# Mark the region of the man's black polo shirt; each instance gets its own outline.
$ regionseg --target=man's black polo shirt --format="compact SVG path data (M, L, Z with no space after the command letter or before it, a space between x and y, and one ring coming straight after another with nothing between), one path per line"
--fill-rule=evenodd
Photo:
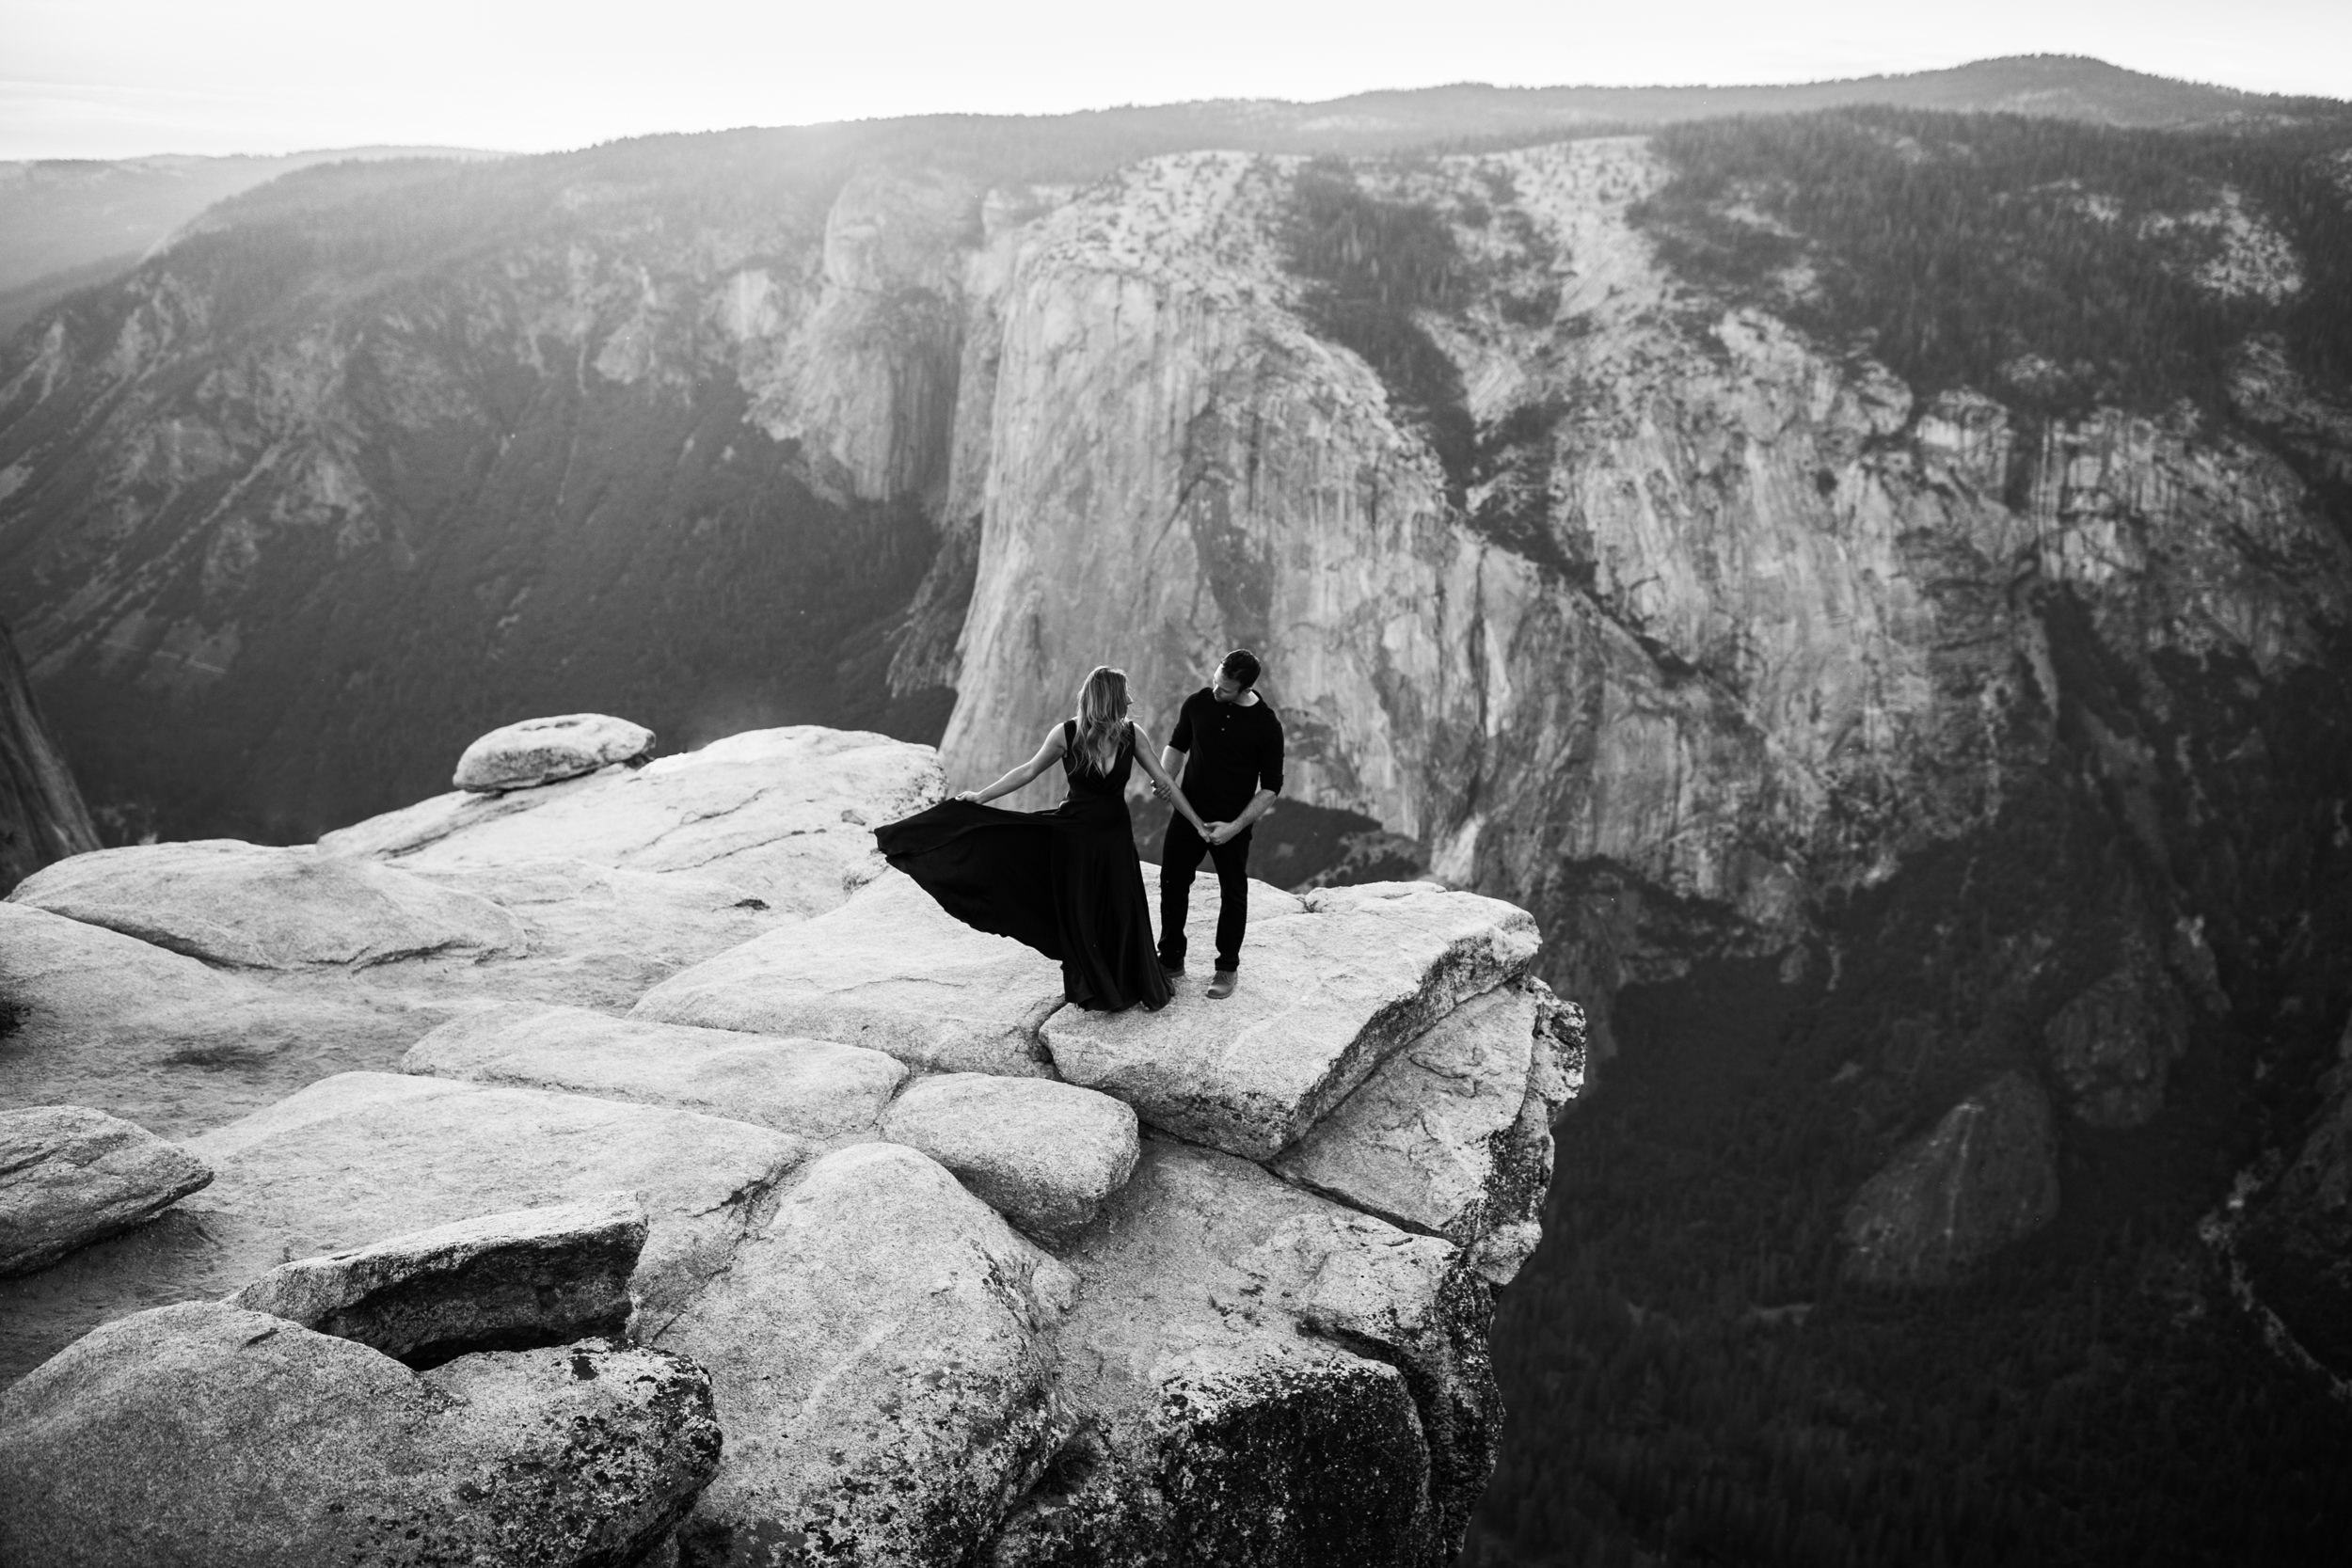
M1240 814L1261 787L1279 792L1282 784L1283 739L1281 724L1263 699L1248 705L1217 702L1211 688L1202 688L1184 701L1168 745L1187 755L1180 785L1196 811L1208 821L1230 820Z

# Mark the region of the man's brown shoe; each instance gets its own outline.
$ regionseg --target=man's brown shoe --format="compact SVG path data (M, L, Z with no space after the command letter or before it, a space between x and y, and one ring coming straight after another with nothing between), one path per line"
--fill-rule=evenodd
M1234 992L1237 978L1235 971L1218 970L1215 975L1205 994L1212 999L1226 999Z

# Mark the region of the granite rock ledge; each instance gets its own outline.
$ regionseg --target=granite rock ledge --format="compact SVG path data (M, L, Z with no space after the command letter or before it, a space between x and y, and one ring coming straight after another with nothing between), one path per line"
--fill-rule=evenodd
M0 1112L70 1082L95 1112L157 1111L213 1180L160 1214L0 1285L0 1449L24 1455L149 1426L204 1427L200 1408L318 1410L327 1454L200 1443L145 1479L190 1560L249 1547L236 1466L266 1462L286 1538L390 1563L420 1540L484 1562L1433 1565L1451 1560L1488 1475L1502 1415L1486 1345L1494 1293L1535 1245L1556 1119L1581 1079L1582 1015L1528 974L1539 937L1524 911L1423 881L1252 895L1253 927L1241 992L1211 1003L1193 978L1160 1015L1099 1017L1063 1006L1053 964L955 923L871 855L869 827L943 792L935 756L880 737L805 730L752 733L646 766L409 807L294 852L167 846L59 863L0 916L0 972L33 976L35 1051L0 1058ZM139 1513L118 1468L46 1466L0 1490L0 1534L64 1563L131 1563L155 1543L74 1523ZM501 936L385 956L382 943L305 932L371 928L396 907ZM260 1023L268 1048L234 1094L228 1041L183 1028L210 1009ZM585 1444L606 1481L541 1484ZM250 895L255 876L295 878L295 902ZM109 986L98 968L157 977L163 992ZM660 962L628 952L633 898ZM691 912L723 894L757 924ZM301 1053L306 1020L342 1043ZM169 871L141 907L142 861Z

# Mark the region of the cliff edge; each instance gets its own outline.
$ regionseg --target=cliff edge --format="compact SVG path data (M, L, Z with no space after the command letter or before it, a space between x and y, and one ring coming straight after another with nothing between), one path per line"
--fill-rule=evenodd
M807 728L745 733L696 752L501 793L459 791L292 848L214 841L98 851L50 865L0 904L0 972L27 1010L0 1074L0 1118L70 1102L161 1132L209 1181L159 1194L162 1215L0 1284L0 1556L129 1563L166 1540L249 1561L463 1547L482 1560L821 1563L1438 1563L1451 1560L1489 1473L1502 1413L1486 1341L1493 1296L1535 1245L1556 1118L1581 1079L1582 1016L1532 975L1535 926L1510 904L1418 882L1253 895L1248 974L1235 998L1211 1003L1196 978L1157 1016L1089 1015L1061 1004L1057 968L1023 946L959 926L877 857L869 830L944 791L935 752L880 736ZM175 1446L135 1509L71 1457L93 1445L162 1445ZM288 1413L308 1412L317 1441L281 1441Z

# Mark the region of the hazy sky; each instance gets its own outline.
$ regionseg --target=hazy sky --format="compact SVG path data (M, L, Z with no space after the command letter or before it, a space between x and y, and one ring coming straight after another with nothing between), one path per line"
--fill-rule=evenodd
M429 143L537 151L651 132L793 123L949 110L1020 114L1212 97L1327 98L1367 89L1477 80L1510 85L1788 82L1945 67L1985 56L2028 53L2089 54L2141 71L2258 90L2352 98L2352 0L1182 0L1150 7L1102 0L840 0L752 4L722 0L0 0L0 158L285 150L376 143Z

